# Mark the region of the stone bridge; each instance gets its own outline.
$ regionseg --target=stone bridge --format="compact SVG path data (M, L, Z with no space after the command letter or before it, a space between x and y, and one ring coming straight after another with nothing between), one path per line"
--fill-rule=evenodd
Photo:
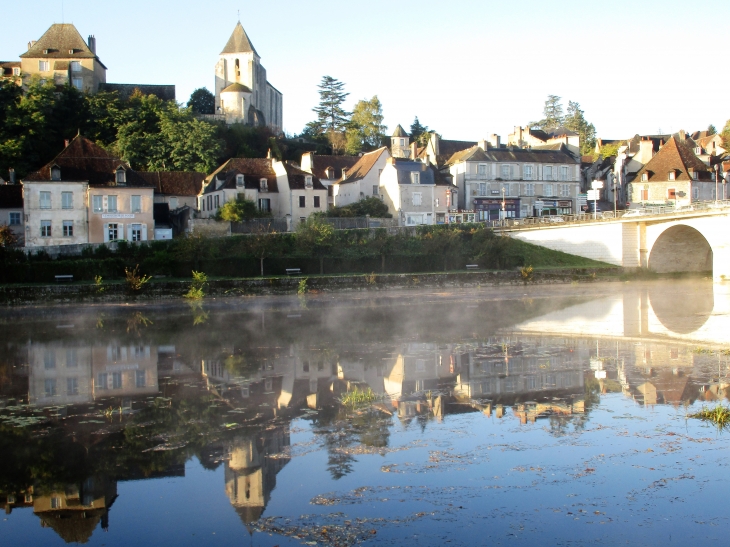
M730 280L730 202L720 202L696 206L683 210L666 209L625 214L618 218L558 223L520 224L495 227L496 231L533 244L631 269L648 269L658 273L679 272L711 272L715 281Z

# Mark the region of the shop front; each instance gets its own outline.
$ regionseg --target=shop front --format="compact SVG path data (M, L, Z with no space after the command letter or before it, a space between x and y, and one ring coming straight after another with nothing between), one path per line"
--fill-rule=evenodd
M509 199L489 198L474 198L474 208L476 212L478 221L500 220L501 216L500 214L504 203L504 218L520 218L520 199Z
M569 215L573 214L573 204L572 200L546 200L536 200L534 204L534 216L565 215Z

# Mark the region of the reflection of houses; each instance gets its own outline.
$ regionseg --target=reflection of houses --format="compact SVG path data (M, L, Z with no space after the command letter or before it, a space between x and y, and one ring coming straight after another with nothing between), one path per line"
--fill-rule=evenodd
M450 345L441 345L433 343L409 342L402 347L402 353L395 354L391 359L387 360L382 380L382 389L372 389L379 393L383 392L395 398L429 390L436 390L445 380L453 378L456 374L455 365Z
M693 400L695 396L689 378L694 368L695 355L690 348L682 346L668 346L664 344L645 343L634 346L632 356L618 366L618 377L625 395L645 405L666 404L678 405Z
M158 393L157 354L157 348L149 345L137 344L127 345L111 343L105 346L94 346L92 350L94 397L133 397Z
M91 351L88 347L78 346L67 346L61 343L33 343L28 347L29 370L29 403L41 406L46 406L60 404L76 404L90 402L92 398L91 365Z
M230 442L229 457L225 464L225 489L231 503L245 524L257 521L261 516L276 485L276 475L291 459L282 455L283 451L291 444L288 427L265 430L261 433L237 437Z

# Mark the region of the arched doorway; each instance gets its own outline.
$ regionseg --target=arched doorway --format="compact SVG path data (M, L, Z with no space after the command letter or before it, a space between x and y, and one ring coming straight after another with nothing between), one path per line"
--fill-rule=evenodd
M652 248L649 260L649 269L658 273L683 272L712 272L713 266L713 252L710 245L702 234L694 228L683 225L677 225L668 229L659 236Z

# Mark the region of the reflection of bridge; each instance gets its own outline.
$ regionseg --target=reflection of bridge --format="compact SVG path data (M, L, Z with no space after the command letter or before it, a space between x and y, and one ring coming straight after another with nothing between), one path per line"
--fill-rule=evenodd
M505 235L548 248L628 268L650 269L659 273L676 272L713 272L715 281L730 280L730 235L727 229L730 216L730 202L719 202L683 210L668 208L655 211L647 210L645 214L633 213L617 218L603 219L592 222L570 222L554 224L515 224L498 228Z

